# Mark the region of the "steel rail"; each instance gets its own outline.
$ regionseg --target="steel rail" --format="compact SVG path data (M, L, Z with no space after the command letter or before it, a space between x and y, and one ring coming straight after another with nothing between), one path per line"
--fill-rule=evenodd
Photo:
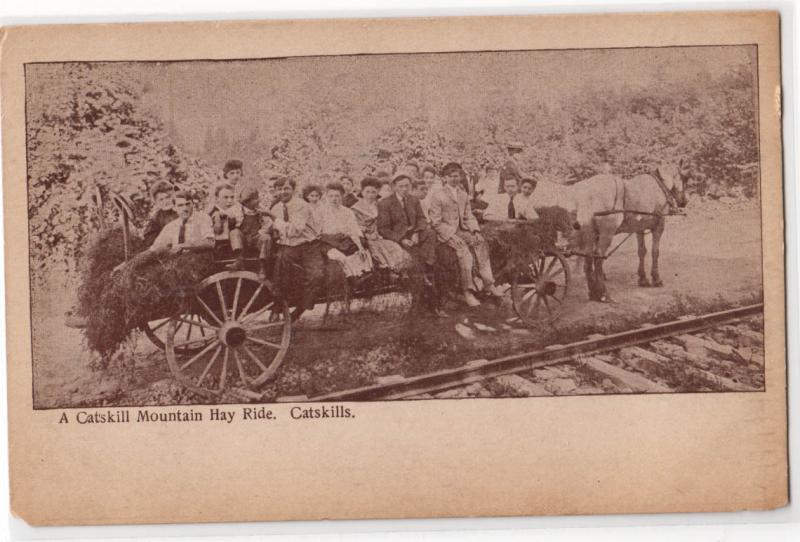
M763 303L760 303L698 316L687 316L665 323L648 325L634 329L575 342L567 345L552 345L542 350L511 355L491 360L477 360L461 367L400 379L387 383L378 384L311 397L307 400L317 402L395 400L448 389L507 374L511 374L565 362L579 355L592 355L669 337L674 335L696 332L734 320L763 313Z

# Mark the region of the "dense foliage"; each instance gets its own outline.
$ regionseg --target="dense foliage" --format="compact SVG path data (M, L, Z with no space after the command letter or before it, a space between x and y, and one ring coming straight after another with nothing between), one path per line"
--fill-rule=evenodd
M141 217L149 211L148 190L154 181L164 179L187 188L200 188L210 182L211 176L200 162L183 155L168 141L162 122L140 105L140 98L145 89L120 71L103 69L103 64L71 63L46 66L29 79L27 102L28 215L30 222L31 265L35 271L50 270L74 272L84 250L88 234L97 228L100 221L92 201L97 187L106 199L112 190L126 195L134 201L134 211ZM113 219L114 208L110 205L105 207L106 221Z
M28 172L31 263L35 271L73 272L85 249L88 234L98 226L91 201L94 187L121 192L133 198L138 216L148 213L147 188L159 178L196 191L202 199L227 158L244 159L248 176L263 179L274 172L294 175L301 182L323 182L345 172L357 177L371 171L396 169L410 161L439 166L450 160L460 160L472 174L482 173L487 165L500 165L505 159L504 143L515 138L527 145L519 160L523 172L558 182L578 181L605 169L626 177L649 170L662 161L690 160L694 175L693 191L714 196L733 194L751 197L756 193L758 146L753 66L746 64L717 76L702 74L688 78L671 77L668 72L644 87L586 88L560 101L520 102L499 98L465 115L440 115L435 120L419 110L407 115L388 102L380 109L361 107L356 102L307 100L275 135L263 136L256 130L243 140L227 137L222 129L205 134L206 149L202 157L190 156L181 148L181 135L170 132L174 127L146 106L147 84L137 78L135 65L70 63L29 67L27 95ZM389 151L385 160L377 159L380 150ZM109 207L107 219L113 219L113 208Z

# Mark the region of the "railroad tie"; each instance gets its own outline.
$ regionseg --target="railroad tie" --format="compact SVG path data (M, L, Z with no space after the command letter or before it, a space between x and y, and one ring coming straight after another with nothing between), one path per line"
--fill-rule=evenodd
M608 378L617 385L630 388L635 393L650 393L667 392L671 391L669 387L650 380L638 374L627 371L621 368L607 363L593 356L580 358L584 367L604 377Z

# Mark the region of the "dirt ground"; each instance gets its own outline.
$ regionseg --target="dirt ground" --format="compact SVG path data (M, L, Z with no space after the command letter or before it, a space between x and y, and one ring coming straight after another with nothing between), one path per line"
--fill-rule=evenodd
M295 330L292 345L276 380L265 388L267 400L284 396L305 395L310 397L327 392L373 383L382 376L397 375L409 376L461 365L472 359L494 357L543 346L570 342L592 333L625 330L639 323L670 319L683 314L696 314L762 300L760 216L755 202L735 202L731 204L689 202L686 217L670 217L661 245L660 267L664 288L638 288L636 238L629 239L605 265L612 303L589 302L584 278L576 264L562 315L555 323L528 330L512 320L513 311L507 299L498 306L488 303L472 310L457 302L447 305L448 319L408 317L404 298L383 296L359 307L350 315L341 314L323 326L317 313L303 317ZM93 369L93 355L83 347L81 331L65 327L63 315L73 302L69 296L54 296L47 300L34 300L34 404L36 408L114 405L142 405L208 402L182 390L170 377L163 354L139 336L125 353L129 361L104 371Z

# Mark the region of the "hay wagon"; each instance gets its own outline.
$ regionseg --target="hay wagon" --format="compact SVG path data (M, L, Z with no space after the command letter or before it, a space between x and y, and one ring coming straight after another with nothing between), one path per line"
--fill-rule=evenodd
M227 270L230 259L220 258L214 261L212 272L197 284L181 292L178 308L142 323L140 327L153 344L164 351L170 371L183 386L206 397L218 397L228 388L256 390L271 379L284 361L292 339L292 325L289 305L272 281L260 279L257 272L259 261L254 258L245 258L245 270ZM527 326L554 320L566 296L570 275L565 257L555 246L555 230L540 227L535 221L510 221L483 223L499 282L510 282L511 301L516 314ZM338 264L328 261L324 293L316 301L324 305L327 317L332 303L344 301L346 307L351 300L407 291L408 285L379 271L373 272L354 287L338 280L329 280ZM122 218L126 260L132 256L127 248L132 214L123 198L113 198ZM510 252L507 245L510 240L515 247Z

